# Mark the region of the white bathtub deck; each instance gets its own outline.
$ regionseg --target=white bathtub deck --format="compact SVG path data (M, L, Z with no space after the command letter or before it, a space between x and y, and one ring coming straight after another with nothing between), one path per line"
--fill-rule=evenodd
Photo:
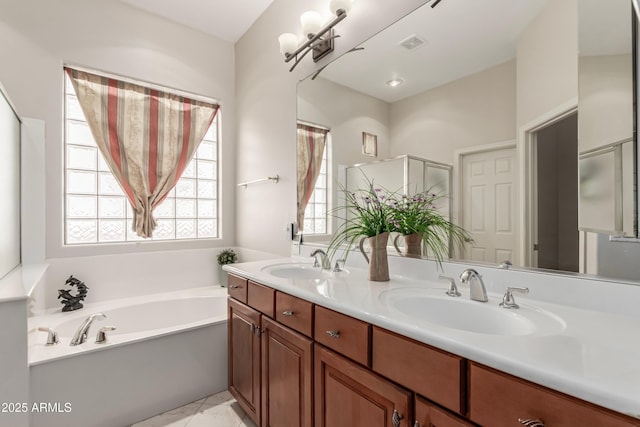
M252 420L247 416L227 390L204 399L199 400L132 425L131 427L256 427Z

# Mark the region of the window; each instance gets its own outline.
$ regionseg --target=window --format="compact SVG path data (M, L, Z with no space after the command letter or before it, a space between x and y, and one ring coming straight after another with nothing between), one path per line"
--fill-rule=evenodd
M92 136L69 79L65 74L65 237L65 244L70 245L156 240L174 240L214 238L218 237L218 171L217 162L219 113L215 118L204 139L199 146L195 155L175 187L164 201L154 210L157 226L151 239L144 239L132 232L132 209L125 195L110 171Z
M320 171L311 196L305 210L304 223L304 229L303 233L306 235L317 234L328 234L327 224L328 202L328 196L329 192L327 167L328 161L327 153L330 142L330 133L328 133L322 160Z

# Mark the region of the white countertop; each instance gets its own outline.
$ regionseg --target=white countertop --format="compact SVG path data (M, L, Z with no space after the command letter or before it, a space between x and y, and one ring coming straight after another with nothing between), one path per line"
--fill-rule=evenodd
M280 263L295 262L311 263L310 259L296 257L225 265L224 270L253 280L290 294L472 360L550 388L636 418L640 418L640 321L635 317L536 300L534 291L526 297L514 294L523 311L540 310L561 319L556 328L526 335L506 336L477 333L454 329L412 318L384 303L385 291L402 288L418 287L435 292L447 290L447 283L435 280L419 280L392 275L390 282L371 282L366 280L366 270L348 265L346 273L328 273L321 279L289 279L276 277L264 271L265 267ZM502 294L489 292L489 304L498 305L502 300ZM469 288L461 287L462 299L469 299Z

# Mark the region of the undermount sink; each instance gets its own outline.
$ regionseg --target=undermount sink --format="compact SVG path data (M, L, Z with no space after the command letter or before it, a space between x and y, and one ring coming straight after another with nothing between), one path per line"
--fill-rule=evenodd
M556 316L551 313L521 304L521 308L508 310L498 306L498 301L490 301L486 303L471 300L467 297L460 297L456 298L447 296L444 290L439 290L416 288L398 288L383 292L380 296L380 300L392 310L413 319L418 323L426 322L457 330L482 334L509 336L527 335L535 333L547 334L556 332L564 328L564 322Z
M319 279L331 277L334 274L347 274L346 270L336 273L331 272L333 271L323 270L318 267L313 267L311 263L283 263L279 264L274 264L263 267L262 271L276 277L290 279Z

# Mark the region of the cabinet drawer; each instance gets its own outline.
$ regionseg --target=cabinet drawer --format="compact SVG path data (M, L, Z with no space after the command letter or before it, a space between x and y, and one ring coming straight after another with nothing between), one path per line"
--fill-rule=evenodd
M415 422L414 427L474 427L474 424L453 414L418 396L416 396L415 403Z
M275 317L277 321L307 336L311 337L313 331L312 327L313 323L313 304L309 302L281 292L276 292L276 302Z
M247 300L247 304L255 309L272 318L274 317L275 289L250 281L248 283Z
M228 295L246 304L247 300L247 284L248 280L228 273Z
M372 369L378 373L453 411L464 414L463 397L461 391L465 389L465 360L459 357L374 326L372 342Z
M370 341L370 330L371 326L367 323L316 305L315 308L315 316L314 337L316 341L350 358L355 361L364 365L369 366Z
M470 414L469 418L476 423L498 427L519 425L518 419L540 419L546 426L559 427L592 426L623 427L640 426L640 421L625 416L529 382L471 362L470 369Z

